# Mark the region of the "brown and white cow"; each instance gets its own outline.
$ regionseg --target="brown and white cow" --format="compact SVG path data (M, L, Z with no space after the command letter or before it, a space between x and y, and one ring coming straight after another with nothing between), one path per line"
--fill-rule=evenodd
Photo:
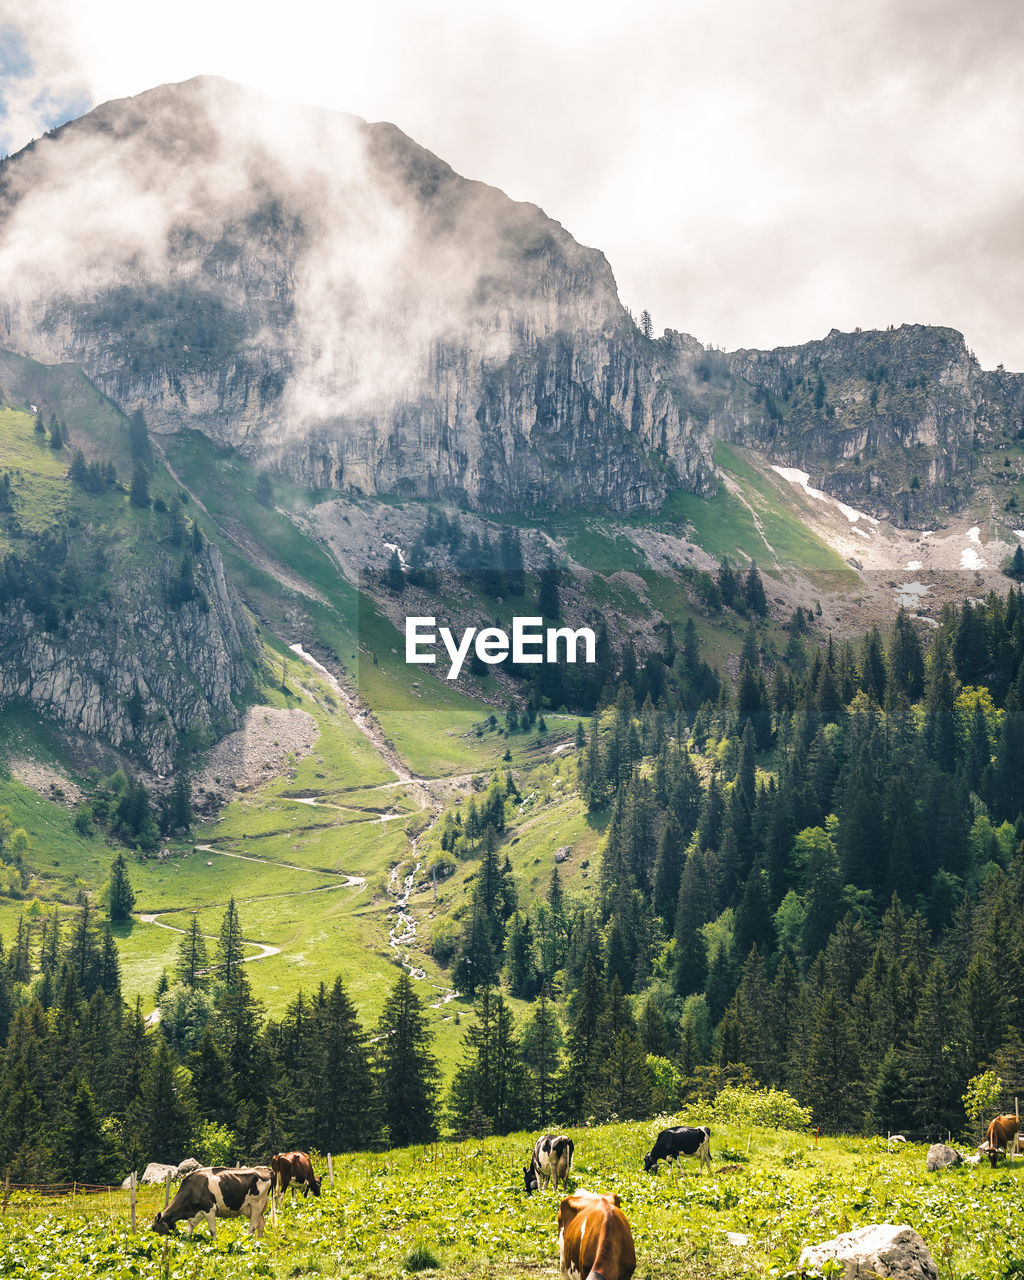
M561 1274L564 1280L631 1280L636 1268L636 1258L631 1229L621 1209L618 1194L602 1195L584 1191L578 1191L561 1201L558 1218L560 1263Z
M979 1149L980 1152L989 1156L991 1164L995 1168L999 1156L1005 1154L1012 1156L1018 1149L1018 1138L1020 1125L1018 1116L1006 1114L995 1117L987 1128L985 1141Z
M248 1234L262 1237L265 1213L272 1185L272 1171L264 1166L234 1168L214 1167L200 1168L186 1175L170 1204L156 1215L151 1228L161 1234L174 1233L178 1221L187 1221L189 1236L203 1219L207 1220L212 1238L216 1238L215 1218L245 1216L249 1221Z
M276 1153L271 1159L271 1167L274 1177L274 1191L276 1203L279 1208L285 1192L291 1184L293 1189L297 1186L302 1186L304 1198L310 1191L319 1198L322 1183L315 1175L310 1158L305 1152Z

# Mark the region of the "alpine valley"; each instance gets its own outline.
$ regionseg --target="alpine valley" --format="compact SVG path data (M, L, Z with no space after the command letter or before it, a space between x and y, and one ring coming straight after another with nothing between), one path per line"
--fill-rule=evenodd
M723 352L624 309L608 262L537 208L460 175L391 125L281 103L217 78L199 78L100 106L0 162L0 1038L0 1167L16 1182L119 1180L130 1166L192 1152L214 1164L298 1145L332 1152L602 1120L639 1121L730 1090L784 1089L826 1131L944 1135L970 1127L977 1090L1007 1111L1024 1079L1024 615L1024 374L982 370L958 331L919 324L827 336L799 347ZM594 663L489 664L469 650L458 672L405 661L406 618L513 633L516 616L596 633ZM413 1120L394 1109L389 1073L403 1068L423 1087ZM70 1113L100 1136L72 1143Z

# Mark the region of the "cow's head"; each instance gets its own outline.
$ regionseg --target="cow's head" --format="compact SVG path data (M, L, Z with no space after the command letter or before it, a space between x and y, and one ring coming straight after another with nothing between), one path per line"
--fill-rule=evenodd
M314 1175L311 1174L311 1179L308 1185L308 1188L315 1197L319 1197L321 1189L321 1180Z
M152 1224L152 1229L158 1233L164 1235L175 1233L177 1224L168 1222L164 1217L164 1212L161 1211L156 1214Z
M533 1191L539 1189L539 1179L536 1171L531 1164L523 1169L526 1194L530 1194Z
M644 1158L644 1168L646 1172L650 1172L654 1168L656 1168L658 1161L652 1149Z

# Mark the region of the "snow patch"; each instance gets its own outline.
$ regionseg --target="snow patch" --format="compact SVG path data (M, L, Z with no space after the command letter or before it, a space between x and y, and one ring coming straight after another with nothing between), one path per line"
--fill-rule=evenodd
M961 552L960 561L962 568L970 570L980 569L986 567L986 563L971 546L965 549Z
M870 541L870 534L856 526L851 526L851 531L865 539Z
M980 527L975 526L968 530L967 535L968 539L978 545L981 545L980 538Z
M398 557L401 566L406 567L407 562L401 550L398 545L384 541L383 544L384 548L390 553L396 553Z
M931 591L928 586L916 581L900 584L897 588L897 601L900 606L909 609L919 609L923 598Z
M1014 530L1014 532L1018 538L1024 539L1024 529L1020 529L1018 530Z
M919 570L922 568L922 562L916 560L912 560L906 563L906 569L911 572Z
M809 486L809 473L796 468L782 467L772 464L772 469L784 479L802 488L807 496L826 502L838 508L852 525L863 519L874 525L879 524L877 519L857 510L820 490Z

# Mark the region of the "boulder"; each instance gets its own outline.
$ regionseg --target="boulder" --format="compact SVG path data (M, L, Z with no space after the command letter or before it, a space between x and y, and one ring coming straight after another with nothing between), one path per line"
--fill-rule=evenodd
M140 1184L161 1184L165 1182L168 1172L173 1179L177 1167L166 1164L151 1162L146 1167L140 1179Z
M828 1260L834 1259L843 1264L842 1280L938 1280L937 1268L924 1241L914 1229L907 1225L875 1224L847 1233L817 1245L806 1247L801 1253L798 1266L801 1275L817 1275Z
M174 1175L174 1179L180 1179L195 1170L203 1167L197 1159L193 1158L187 1158L178 1165Z
M936 1143L929 1148L926 1159L926 1166L929 1171L936 1171L962 1163L963 1157L961 1153L952 1148L940 1143Z

